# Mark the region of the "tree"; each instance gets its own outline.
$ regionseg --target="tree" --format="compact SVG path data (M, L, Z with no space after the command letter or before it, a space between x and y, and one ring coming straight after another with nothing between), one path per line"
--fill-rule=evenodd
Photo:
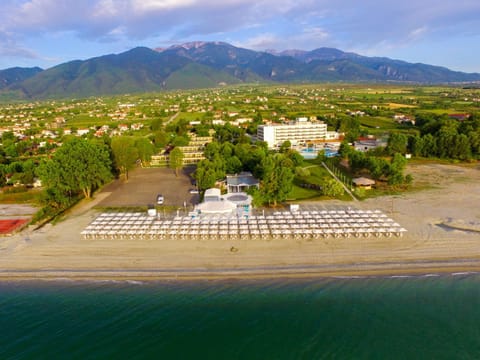
M287 140L283 142L280 147L279 150L280 153L284 153L291 149L292 145L290 141L288 140Z
M383 177L381 176L388 176L388 172L390 168L389 165L385 159L376 157L370 157L367 159L367 163L368 169L372 177L377 180L381 178Z
M233 144L229 142L224 142L226 143L221 144L220 152L223 158L227 159L234 155L234 146Z
M225 162L226 168L226 173L229 174L234 174L238 173L242 171L243 166L240 160L236 156L232 156L228 158L227 158Z
M170 139L170 138L167 133L163 130L158 130L154 132L154 142L156 147L158 148L162 148L166 146L169 143Z
M52 158L42 163L38 170L38 173L43 183L50 189L55 189L56 197L70 197L78 193L82 192L85 198L90 198L93 191L112 178L110 155L108 149L105 145L89 140L76 138L63 144L54 154Z
M303 179L304 179L308 178L311 174L308 168L298 167L296 167L295 170L295 174L298 178Z
M431 134L426 134L426 135L422 137L422 144L421 151L422 149L421 155L425 157L434 157L438 155L438 150L437 152L438 147L436 138Z
M322 191L323 195L331 197L335 197L343 195L344 191L344 189L341 183L334 179L330 178L329 178L322 183Z
M291 163L291 160L285 158L282 154L274 154L266 157L262 162L263 174L261 190L264 200L270 204L277 205L277 202L285 201L293 186L294 172L292 167L284 166L286 160Z
M10 141L13 142L15 141L15 136L13 132L14 131L5 131L4 133L3 131L1 138L2 142Z
M155 152L155 150L153 144L146 138L143 137L138 139L135 142L135 146L137 149L139 159L142 161L142 164L151 162L150 161L152 156Z
M341 120L340 126L338 130L340 132L342 132L346 134L346 139L351 142L355 141L359 136L360 134L360 120L354 117L343 117Z
M464 134L454 135L453 144L454 144L450 154L452 158L463 160L467 160L471 158L472 154L470 142L468 136Z
M388 179L388 183L391 185L395 185L404 183L405 182L405 178L404 177L403 172L406 166L407 161L402 155L397 153L393 157L391 161L390 167L390 171Z
M204 152L204 156L208 159L211 160L217 155L220 153L220 145L218 142L214 141L209 143L205 146Z
M458 133L457 132L457 126L454 122L450 122L445 125L441 127L436 136L437 140L437 145L438 153L439 157L443 158L452 157L452 153L454 149L455 144L455 137Z
M226 174L226 163L224 159L222 158L220 154L216 154L211 160L211 164L213 165L213 169L215 172L216 179L219 180L225 178Z
M125 178L128 182L128 171L133 167L135 163L138 158L138 151L135 145L135 141L132 137L124 136L120 136L112 138L111 147L113 154L115 162L115 167L119 170L120 174L125 174Z
M197 185L200 191L205 190L214 186L216 181L215 172L209 164L210 163L208 160L204 160L198 163L196 171L194 176L197 181Z
M32 159L28 159L22 163L22 172L19 178L19 179L21 183L26 185L33 184L35 175L36 164L35 163Z
M152 120L151 125L150 127L152 131L157 131L162 129L163 127L163 119L162 119L158 117Z
M406 154L407 150L407 142L408 140L406 135L398 133L392 133L389 138L388 141L387 148L388 152L392 155L396 153Z
M355 173L356 172L360 171L363 169L368 167L368 160L366 154L363 152L353 150L349 155L349 164L351 171Z
M189 136L186 134L182 135L178 135L174 137L171 141L171 144L174 146L186 146L189 144L190 140Z
M303 165L304 161L304 159L302 155L297 151L293 149L290 149L286 151L285 155L293 162L294 166L299 166Z
M340 144L339 153L342 158L348 159L350 155L354 152L355 152L355 149L350 145L349 144L347 140L345 140Z
M423 152L423 139L418 135L413 135L415 136L410 136L408 139L408 151L412 153L414 156L418 156L422 154Z
M480 155L480 133L477 129L477 131L471 131L468 133L468 137L470 144L471 150L474 155Z
M184 155L180 148L177 147L170 151L169 158L169 166L170 168L175 170L175 174L178 178L178 173L179 171L183 166Z

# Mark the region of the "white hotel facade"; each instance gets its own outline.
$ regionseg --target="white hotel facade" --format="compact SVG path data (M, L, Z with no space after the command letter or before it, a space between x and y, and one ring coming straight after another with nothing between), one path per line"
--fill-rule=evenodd
M327 125L323 122L311 122L301 119L297 119L296 123L286 124L281 124L259 125L257 131L257 140L267 142L269 148L275 148L280 146L286 141L290 141L293 147L311 142L327 141Z

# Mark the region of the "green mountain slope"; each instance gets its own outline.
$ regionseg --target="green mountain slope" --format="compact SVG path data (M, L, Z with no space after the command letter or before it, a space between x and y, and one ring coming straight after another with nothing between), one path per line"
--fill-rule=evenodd
M41 68L37 67L31 68L27 68L15 67L7 69L3 70L0 70L0 90L21 82L43 71Z
M115 94L156 91L168 89L183 89L213 87L223 84L235 84L245 82L310 82L333 81L362 82L388 82L393 81L436 84L458 82L480 82L480 74L471 74L453 71L443 67L411 63L379 57L367 57L330 48L321 48L311 51L289 50L279 53L260 52L239 48L223 42L193 42L156 51L141 46L120 54L111 54L82 61L78 60L62 64L43 71L37 68L29 69L16 68L0 71L0 99L21 98L31 98L35 99L69 97L83 97Z
M191 63L172 73L164 80L164 89L176 89L210 88L222 85L229 85L241 83L241 80L225 72L216 70L200 64Z
M192 61L185 58L172 55L162 55L146 48L136 48L118 55L108 55L83 61L74 61L60 65L44 71L33 77L28 79L17 86L21 90L29 97L36 98L71 96L77 96L81 97L108 94L119 94L129 92L143 92L163 89L163 82L171 73L180 69Z

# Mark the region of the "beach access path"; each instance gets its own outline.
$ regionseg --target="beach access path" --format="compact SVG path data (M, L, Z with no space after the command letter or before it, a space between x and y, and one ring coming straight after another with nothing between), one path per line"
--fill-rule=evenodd
M346 192L349 194L353 201L357 202L358 200L354 195L350 189L332 172L324 162L322 162L322 165L336 181L340 183Z

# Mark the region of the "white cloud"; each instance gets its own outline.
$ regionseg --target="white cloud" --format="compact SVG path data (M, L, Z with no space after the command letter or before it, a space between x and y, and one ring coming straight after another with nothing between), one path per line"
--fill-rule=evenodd
M328 45L330 40L330 33L319 27L305 28L302 33L298 34L293 33L289 35L279 35L272 33L263 33L249 38L243 41L239 41L234 43L236 46L259 50L266 50L273 49L279 51L289 49L299 49L310 50Z
M193 0L132 0L131 6L135 13L139 14L143 14L151 12L162 11L167 11L175 9L184 8L190 6L196 5L197 1Z
M34 51L23 46L19 44L15 38L10 34L6 32L0 30L0 57L15 57L31 59L37 59L40 57Z
M124 4L119 4L119 1L111 0L101 0L96 4L94 5L92 13L92 18L112 18L120 16L122 7L124 10Z
M162 39L166 41L181 42L185 40L227 40L238 45L256 49L275 48L279 50L288 48L311 49L323 46L337 47L347 51L356 49L378 54L384 49L404 48L416 44L440 40L445 41L456 36L477 37L480 26L480 2L476 0L464 0L455 2L432 0L407 0L394 2L382 0L253 0L1 0L0 5L0 32L7 33L15 45L14 49L22 49L28 54L27 46L23 45L25 40L42 37L55 42L55 34L69 32L84 40L99 42L132 43L150 39ZM5 52L9 49L4 40L0 45Z
M277 49L278 44L283 40L274 34L268 33L264 33L242 41L233 41L233 44L238 47L242 47L244 48L260 50L273 49Z
M119 27L124 27L126 35L131 34L135 37L142 36L146 37L156 33L182 28L186 32L220 32L251 25L256 22L263 22L276 16L281 17L298 6L297 1L289 0L228 0L222 1L212 0L61 0L6 0L0 7L0 13L7 26L15 31L28 35L35 32L76 31L81 35L90 36L97 35L101 37Z
M414 41L421 38L426 34L428 30L427 26L423 26L410 31L410 32L407 37L408 40L413 41Z

